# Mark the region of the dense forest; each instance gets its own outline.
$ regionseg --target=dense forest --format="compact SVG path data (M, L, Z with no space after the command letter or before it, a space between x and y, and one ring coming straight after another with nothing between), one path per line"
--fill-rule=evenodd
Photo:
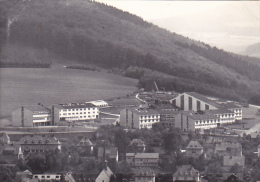
M18 62L28 60L39 63L46 63L50 65L56 61L51 56L56 55L70 61L70 65L82 65L82 69L88 68L91 65L109 70L115 73L134 78L139 79L139 86L145 88L146 84L152 80L156 80L161 90L173 90L181 92L186 91L195 91L204 94L237 100L243 102L257 95L260 89L260 59L232 54L200 42L189 39L175 33L169 32L143 20L139 17L104 4L91 1L76 0L78 1L46 0L21 1L17 0L11 2L2 0L0 25L2 54L0 56L2 62ZM31 57L21 57L18 50L14 57L11 50L15 48L22 47L29 50L35 54L25 54Z

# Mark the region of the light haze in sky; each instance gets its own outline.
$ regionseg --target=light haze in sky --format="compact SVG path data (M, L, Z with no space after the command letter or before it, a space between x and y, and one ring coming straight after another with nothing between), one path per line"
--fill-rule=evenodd
M168 30L193 39L202 41L213 46L224 49L228 51L239 53L243 52L247 46L260 42L260 1L151 1L147 0L139 1L109 0L97 0L99 1L136 15L141 17L145 20Z

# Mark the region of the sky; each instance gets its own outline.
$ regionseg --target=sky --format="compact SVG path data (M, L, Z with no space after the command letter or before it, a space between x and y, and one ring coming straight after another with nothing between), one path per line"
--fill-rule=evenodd
M130 1L124 0L96 0L102 2L141 17L145 20L173 32L183 35L192 39L199 40L225 50L238 53L242 52L247 46L260 42L260 1L166 1L134 0Z

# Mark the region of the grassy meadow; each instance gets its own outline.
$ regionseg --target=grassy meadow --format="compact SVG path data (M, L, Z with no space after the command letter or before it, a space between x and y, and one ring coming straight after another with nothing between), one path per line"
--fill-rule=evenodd
M56 68L0 68L0 118L6 118L10 117L13 110L23 105L31 105L41 103L47 106L54 103L81 102L102 99L108 99L123 96L132 92L137 89L137 80L106 73L104 72L95 72L83 70L66 69L61 67Z

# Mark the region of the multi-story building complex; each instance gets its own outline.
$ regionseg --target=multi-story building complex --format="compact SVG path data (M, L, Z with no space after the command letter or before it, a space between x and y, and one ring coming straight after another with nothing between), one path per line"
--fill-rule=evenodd
M177 170L173 175L173 182L177 181L179 182L183 181L185 182L189 181L194 182L199 182L200 180L199 176L199 171L193 168L192 166L188 165L182 165L182 166L177 169Z
M126 153L126 161L130 166L137 167L157 167L158 165L159 157L159 153Z
M213 114L207 113L203 113L188 111L183 111L176 115L175 120L175 127L182 129L184 131L194 131L200 129L207 129L214 128L220 125L220 118L216 116Z
M61 151L61 144L55 137L46 135L30 135L32 136L27 135L27 136L22 137L18 143L17 142L17 146L20 146L22 151L24 155L31 153L44 153L50 151Z
M160 121L160 113L157 111L153 109L148 109L133 107L135 108L127 108L120 111L120 125L125 127L129 129L133 129L133 128L137 129L146 128L150 129L154 123L156 123Z
M190 157L197 158L201 155L203 154L203 148L199 142L197 141L190 141L190 142L186 148L186 156Z
M235 122L237 120L242 120L242 111L241 107L231 102L227 102L223 103L223 102L218 103L216 100L208 98L204 96L194 92L187 92L182 94L181 94L171 100L172 104L178 107L182 110L186 111L189 113L181 112L184 114L177 114L175 117L175 122L179 124L184 123L183 116L186 120L186 123L190 119L194 120L195 129L207 129L214 128L223 124L227 124ZM187 127L180 127L187 130L188 124ZM213 115L218 118L210 117ZM178 117L178 121L176 121L177 119Z
M24 127L43 126L47 126L52 124L51 121L51 113L49 109L44 107L40 105L35 105L37 106L23 106L17 109L12 112L12 124L13 126Z
M69 104L58 104L50 106L51 111L52 115L52 120L53 120L55 125L65 125L68 123L67 122L87 120L91 120L99 118L99 111L98 107L90 103L71 103Z
M237 105L232 102L228 102L228 103L221 104L221 108L229 110L233 112L234 112L235 120L242 120L242 109L241 107Z

